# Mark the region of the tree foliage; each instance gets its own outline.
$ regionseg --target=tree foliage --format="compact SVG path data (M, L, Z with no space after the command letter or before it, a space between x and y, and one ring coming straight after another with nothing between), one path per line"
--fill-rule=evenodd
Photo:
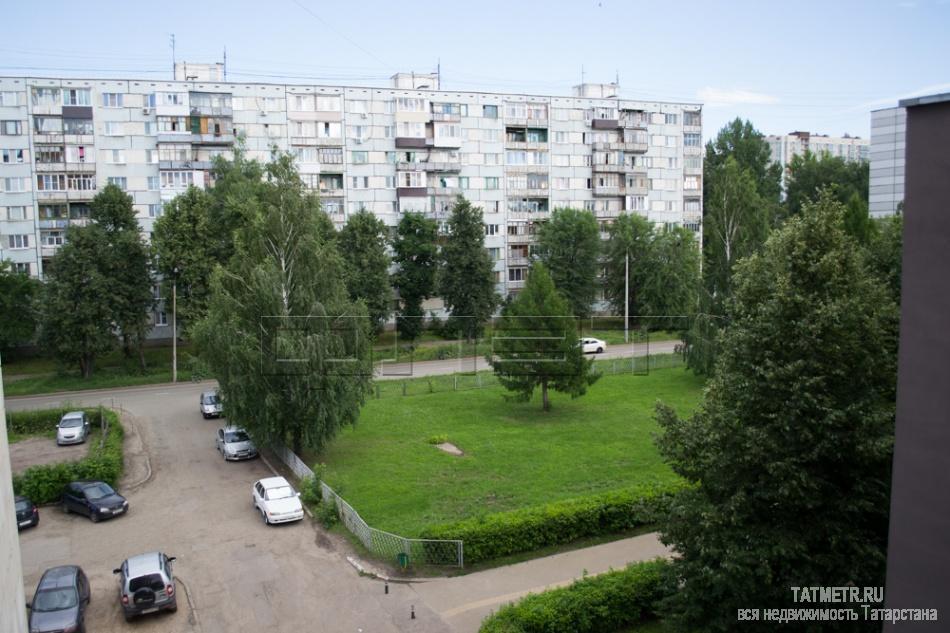
M789 172L786 185L786 216L791 217L799 213L806 201L817 199L819 192L826 187L831 188L836 199L846 205L854 194L864 205L866 214L869 191L869 165L867 161L847 161L840 157L832 156L826 152L815 154L807 150L803 155L795 155L789 163Z
M894 302L900 305L901 295L902 242L903 216L898 214L877 219L871 221L867 247L870 268L887 286Z
M562 208L553 210L551 219L541 224L538 234L538 254L560 293L568 300L572 314L579 318L585 318L590 315L597 288L598 269L601 247L598 224L592 212L570 208Z
M194 328L200 354L207 360L222 388L232 418L261 442L290 442L296 451L306 445L321 451L341 427L355 423L372 374L366 342L369 324L364 305L349 300L343 281L344 263L334 242L327 237L318 198L306 192L289 156L280 156L266 166L267 179L258 186L252 200L230 200L243 208L228 211L243 216L247 223L235 231L233 256L213 273L208 313Z
M368 210L361 208L358 212L350 216L339 235L340 251L343 257L347 287L350 299L354 301L361 300L366 304L373 329L378 332L392 312L393 294L389 276L390 257L386 250L388 231L385 223Z
M682 584L666 605L667 615L684 630L734 631L737 609L755 605L784 608L791 602L790 586L879 586L883 584L888 517L888 501L896 387L897 312L885 286L868 271L863 251L843 229L843 206L827 192L771 236L761 253L754 253L737 266L730 327L725 330L718 366L696 415L682 421L671 408L658 405L657 419L664 431L658 442L663 457L694 487L683 494L661 527L662 540L678 552L672 563Z
M737 117L722 128L715 139L706 145L706 155L704 159L704 199L708 200L712 186L716 184L716 177L719 171L731 157L736 162L740 169L749 173L752 179L756 193L771 213L778 204L781 191L781 166L772 162L770 148L762 133L755 129L751 122Z
M500 300L496 292L493 271L494 265L484 246L484 234L483 215L480 208L473 207L469 201L460 195L448 220L449 233L442 246L441 253L442 264L438 285L440 294L451 313L447 325L448 329L470 340L477 338L483 330L484 324L492 315Z
M410 212L405 214L397 226L396 235L393 246L394 254L393 262L397 265L397 270L393 277L393 283L399 293L401 308L397 324L398 333L412 342L422 333L424 312L422 303L434 294L438 261L437 226L435 221L424 217L421 213Z
M4 352L16 346L31 343L35 337L37 328L37 302L42 290L42 283L26 274L15 271L9 261L0 260L0 352Z
M525 287L505 308L494 330L494 355L487 358L501 384L516 395L511 396L514 400L529 401L537 387L541 388L543 410L548 411L550 407L548 389L570 394L572 398L580 397L600 376L593 371L593 361L584 357L578 342L578 328L569 303L556 288L550 274L541 262L535 262L531 268Z
M609 226L609 238L606 244L606 264L605 297L616 314L624 314L626 286L626 259L629 254L629 312L630 316L657 315L686 315L694 312L699 281L699 250L691 232L682 228L668 230L655 227L642 216L634 214L622 214Z

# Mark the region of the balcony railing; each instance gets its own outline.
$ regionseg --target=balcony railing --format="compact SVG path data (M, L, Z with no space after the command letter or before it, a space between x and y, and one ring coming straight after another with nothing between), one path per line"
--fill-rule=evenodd
M596 173L626 173L628 166L624 164L619 164L613 163L609 164L597 163L592 164L592 171Z
M507 284L509 289L524 289L526 282L526 280L518 280L516 281L508 281Z
M595 183L593 187L593 196L604 196L615 197L623 195L623 187L619 185L610 185L600 186Z
M191 134L191 142L195 144L223 145L234 144L234 135L223 133L219 134L208 133L204 134Z
M619 126L619 121L615 118L610 119L598 118L590 119L590 124L593 129L599 129L604 130L617 129Z

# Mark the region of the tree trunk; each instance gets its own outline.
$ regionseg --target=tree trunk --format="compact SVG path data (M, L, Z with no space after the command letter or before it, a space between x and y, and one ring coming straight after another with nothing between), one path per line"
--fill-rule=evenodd
M132 354L130 336L123 331L122 338L122 346L123 354L124 358L128 359L132 358Z
M143 374L146 372L147 368L146 362L144 354L144 347L143 340L144 336L138 336L137 339L137 348L139 359L140 368Z
M87 379L91 377L93 373L93 365L94 359L91 354L83 354L80 359L80 363L81 375L83 379Z
M295 454L299 456L302 451L302 437L301 433L299 429L294 429L292 432L292 449Z
M550 407L548 395L548 387L547 380L545 377L542 381L542 404L543 411L549 411Z

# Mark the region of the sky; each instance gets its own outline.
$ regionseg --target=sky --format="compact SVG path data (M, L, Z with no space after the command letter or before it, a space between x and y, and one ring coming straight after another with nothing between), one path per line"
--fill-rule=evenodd
M734 117L749 119L764 135L803 130L819 134L869 136L869 111L896 105L899 98L950 91L950 0L838 1L834 0L682 2L623 0L579 0L451 2L371 0L341 1L297 0L138 3L97 0L84 5L51 0L38 4L11 0L0 26L0 75L172 78L171 33L175 38L178 61L219 62L227 48L228 81L387 86L392 73L441 71L443 89L565 95L583 79L591 83L609 83L619 78L621 98L704 103L704 135L709 138Z

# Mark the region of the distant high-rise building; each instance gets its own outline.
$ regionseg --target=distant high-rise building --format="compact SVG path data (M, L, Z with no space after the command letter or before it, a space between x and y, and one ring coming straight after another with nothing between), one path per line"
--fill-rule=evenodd
M869 210L871 217L880 217L896 214L904 196L905 137L906 127L906 109L901 107L871 111L870 181L869 192Z
M37 277L65 239L67 226L88 221L90 199L109 182L131 194L143 232L148 235L166 203L191 185L208 188L213 157L230 154L236 139L243 138L247 157L267 161L273 148L293 154L305 185L320 193L324 209L338 226L362 207L394 226L407 211L420 211L441 222L441 230L459 193L484 210L485 245L494 261L499 293L514 294L524 286L537 226L560 206L592 210L604 230L621 213L638 213L657 224L686 226L700 236L702 212L702 116L700 104L621 99L614 84L585 84L566 97L440 90L438 74L399 73L386 88L222 82L218 64L176 64L178 80L0 77L0 257L11 260L18 269ZM165 324L166 316L157 313L155 324Z
M786 135L767 135L766 139L771 151L771 160L782 167L782 176L783 188L792 158L810 152L816 155L826 154L850 161L867 160L869 143L866 139L846 135L842 137L833 137L801 131L796 131Z

